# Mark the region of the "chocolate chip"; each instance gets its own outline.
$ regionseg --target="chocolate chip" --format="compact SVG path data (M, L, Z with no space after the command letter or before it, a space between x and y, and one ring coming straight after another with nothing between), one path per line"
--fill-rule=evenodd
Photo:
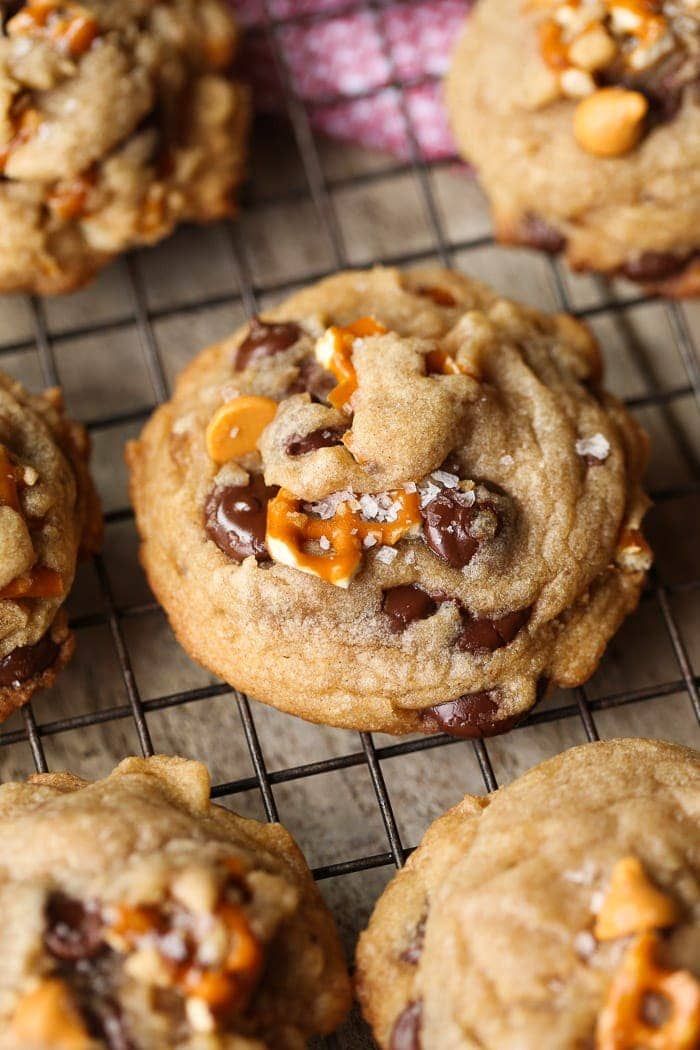
M694 253L684 255L662 252L643 252L634 259L629 260L621 269L622 273L631 280L642 283L651 283L664 280L681 272L691 260Z
M255 475L247 486L228 486L217 488L210 494L205 507L205 527L207 534L227 556L240 563L252 554L260 563L268 558L265 542L268 502L277 494L277 487L266 486L262 475Z
M46 928L44 934L44 941L48 950L55 958L65 961L74 961L93 957L101 950L103 943L102 931L103 925L98 911L94 908L86 907L83 903L60 892L50 894L46 908Z
M258 317L253 317L249 325L248 334L237 350L235 360L235 369L241 371L262 359L273 356L287 349L299 340L303 333L301 328L295 323L270 323L264 322Z
M400 959L410 965L417 965L422 955L424 946L427 916L423 915L417 924L410 942L401 954Z
M56 659L59 653L59 647L52 639L48 631L37 643L31 646L18 647L0 660L0 688L8 688L17 687L47 669Z
M520 225L519 236L521 242L541 250L555 254L563 251L566 246L566 238L562 233L537 214L529 213L523 219Z
M429 547L440 557L454 568L460 569L468 565L480 546L480 539L471 532L482 509L477 503L468 506L461 498L465 494L445 489L421 510L425 539Z
M383 612L388 616L390 629L395 633L402 632L410 624L418 620L426 619L434 614L437 609L437 602L425 591L417 585L409 584L394 587L385 591L382 604Z
M420 1032L422 1019L422 1000L417 1000L408 1004L396 1019L390 1037L390 1050L421 1050Z
M285 452L291 456L300 456L325 447L333 447L342 444L342 436L346 431L347 427L322 427L305 435L294 434L288 439L285 445Z
M496 689L469 694L465 694L455 699L419 712L426 727L434 731L443 731L453 736L470 739L494 735L509 730L517 721L517 716L498 717L500 692Z
M467 614L463 612L463 625L462 630L457 640L457 646L461 651L476 652L483 652L494 651L510 643L529 619L531 610L528 608L510 613L498 619L480 619L472 618Z
M337 384L337 380L330 371L324 368L313 356L309 355L303 359L299 367L299 373L297 379L291 388L289 393L308 393L313 401L317 403L326 403L330 393Z

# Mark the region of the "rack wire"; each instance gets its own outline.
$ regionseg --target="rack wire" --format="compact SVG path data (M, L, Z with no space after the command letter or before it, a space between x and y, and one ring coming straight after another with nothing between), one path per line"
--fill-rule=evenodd
M307 185L265 198L265 205L309 199L319 220L319 236L329 244L332 266L302 276L310 282L350 263L333 193L392 176L410 176L415 182L432 242L427 248L409 252L398 250L377 261L403 266L436 257L448 267L461 252L493 244L488 235L458 240L448 236L431 178L432 172L457 163L456 156L432 165L421 155L406 94L418 82L400 79L381 15L389 8L409 4L415 0L361 0L320 13L275 20L266 1L264 22L253 30L267 38L285 94L287 111ZM124 626L157 610L155 601L119 604L103 556L97 555L93 561L104 609L75 618L72 625L77 632L99 625L108 626L123 685L123 704L39 722L29 704L22 711L22 727L0 732L0 750L21 742L29 745L37 771L49 769L43 741L52 736L100 724L132 720L143 755L154 753L148 717L156 712L199 703L206 719L206 702L219 695L234 695L254 774L215 784L213 797L228 798L257 789L268 821L279 818L274 789L281 785L363 765L369 773L386 838L386 848L377 852L338 859L315 869L314 876L320 880L378 868L402 867L412 845L402 840L383 769L386 760L435 748L473 748L486 793L498 788L488 741L465 742L443 735L407 739L379 745L370 733L362 733L354 750L315 761L269 769L259 740L254 711L247 697L220 683L142 699ZM326 177L312 125L314 106L349 100L345 95L311 104L298 97L280 39L288 25L333 18L360 10L374 17L390 75L366 96L395 91L406 130L408 159L332 181ZM254 279L246 244L237 225L225 227L236 286L222 293L183 302L150 307L137 255L127 258L128 298L117 314L100 323L87 322L51 331L44 301L28 298L33 328L32 336L0 344L0 364L18 351L35 351L45 384L60 384L55 344L86 335L98 336L135 326L150 385L149 403L141 409L129 408L87 420L90 431L98 432L144 422L153 405L168 397L169 385L154 326L158 321L227 304L238 304L249 314L257 312L262 296L279 295L301 282L299 276L269 284ZM514 731L571 718L579 718L586 740L597 740L601 734L597 720L601 712L682 693L700 726L700 686L672 603L675 593L700 588L700 573L680 582L667 582L654 571L642 601L657 603L675 662L675 672L659 682L590 698L585 687L574 690L565 703L533 711ZM652 392L626 399L632 409L658 408L665 411L691 396L700 411L700 358L684 310L676 303L663 304L673 342L685 369L685 381L666 389L658 388L649 361L633 339L628 346ZM600 301L577 308L559 263L552 258L547 263L559 307L581 317L614 316L651 301L641 293L621 298L604 281L599 282ZM697 458L692 450L686 455L691 479L653 493L656 502L673 503L700 493ZM132 511L125 505L106 514L107 528L132 520Z

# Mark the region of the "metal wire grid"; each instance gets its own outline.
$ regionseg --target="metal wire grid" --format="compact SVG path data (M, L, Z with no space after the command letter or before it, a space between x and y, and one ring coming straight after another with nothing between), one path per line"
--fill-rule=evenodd
M494 243L488 236L462 241L450 240L445 231L430 180L430 167L420 154L405 93L419 81L401 82L381 19L382 12L397 3L409 4L416 0L363 0L320 14L275 20L267 2L264 24L253 31L266 34L286 96L286 107L304 169L309 194L321 223L321 234L332 248L333 269L348 266L348 258L331 191L344 186L409 172L416 178L433 243L427 250L384 257L383 262L401 265L436 256L448 267L458 251ZM382 770L383 759L446 746L473 747L487 793L498 788L486 741L467 743L442 735L377 746L371 734L359 733L359 747L351 753L273 770L267 768L248 697L221 683L142 700L125 638L124 621L154 612L157 603L118 605L101 555L93 560L106 611L80 617L71 625L77 630L107 623L120 668L127 703L39 724L29 704L23 710L24 728L0 733L0 747L28 741L37 771L49 769L42 739L56 734L123 719L133 719L143 755L154 754L147 716L151 713L232 693L237 703L254 775L217 784L212 793L218 799L258 788L268 821L278 817L274 786L364 764L369 772L386 835L387 849L377 853L342 859L314 870L317 880L393 865L400 868L411 850L403 843ZM366 94L376 95L389 89L395 91L405 124L409 151L408 160L377 172L329 182L325 176L311 125L313 107L298 97L280 45L280 34L292 23L327 19L361 10L373 14L390 72L389 79ZM230 249L238 287L229 293L154 310L149 308L145 289L133 256L126 260L131 301L121 317L101 323L61 330L54 338L65 339L135 325L156 403L168 397L168 386L153 326L156 319L239 301L250 315L257 311L261 294L278 293L299 283L299 279L262 286L253 281L244 245L236 226L230 226ZM684 692L700 725L700 696L687 651L669 600L672 592L700 587L700 578L670 587L653 575L645 598L657 599L679 671L676 678L642 688L613 692L592 701L584 688L574 690L574 702L532 713L521 725L529 726L578 716L588 741L599 739L595 715L607 709ZM681 308L671 302L664 307L687 377L687 384L628 400L631 407L661 406L692 394L700 411L700 359ZM55 353L41 300L29 299L35 338L0 345L0 359L19 350L36 349L45 383L52 385L60 383ZM624 311L649 300L644 295L621 301L610 299L585 309L574 309L556 260L548 261L559 306L579 316ZM106 415L87 422L94 432L146 419L148 409ZM656 501L681 499L700 490L697 475L692 483L655 493ZM106 515L108 524L131 519L132 511L124 507ZM641 372L654 384L642 353L633 346ZM273 203L303 195L295 191L266 200ZM313 104L322 105L349 99L342 96ZM309 281L326 275L326 271L304 276Z

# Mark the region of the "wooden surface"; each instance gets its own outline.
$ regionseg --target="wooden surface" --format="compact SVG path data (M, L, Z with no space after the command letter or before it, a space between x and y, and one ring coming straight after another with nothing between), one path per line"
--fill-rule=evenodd
M610 313L602 307L611 299L624 302L639 295L633 287L562 275L573 307L592 311L591 322L602 341L611 389L629 399L654 441L649 486L661 495L648 520L663 600L680 631L675 651L657 592L650 591L610 648L585 695L594 700L637 689L658 696L594 712L601 736L649 735L700 745L700 733L683 680L684 652L691 668L700 662L700 547L698 543L700 418L672 326L686 325L700 343L700 304L669 313L663 302L648 302ZM236 236L239 251L261 293L260 306L282 297L281 285L301 283L345 259L355 265L409 253L429 257L436 252L435 229L426 213L425 185L391 159L321 142L318 147L340 236L333 243L315 213L290 136L276 125L258 130L254 171ZM153 404L154 396L126 262L115 264L87 292L40 304L70 410L86 422L113 414L126 417L111 426L93 426L94 468L107 512L127 508L123 442L139 430L138 413ZM199 348L227 334L244 316L229 228L181 231L170 242L133 258L161 361L169 381ZM273 790L280 817L297 837L313 867L387 851L387 837L365 763L276 785ZM140 697L145 701L210 684L213 679L183 655L159 610L137 615L133 607L152 601L137 563L134 527L128 515L116 513L107 528L104 563ZM476 185L463 171L446 165L431 171L426 182L456 266L537 307L558 308L555 270L539 255L490 246L488 216ZM77 658L54 690L36 699L32 709L40 726L62 718L126 705L127 695L95 566L83 566L69 609L80 623ZM466 792L482 792L484 787L473 746L463 742L381 761L403 846L415 846L429 822ZM156 751L175 752L207 761L216 784L254 775L237 705L228 694L149 713L147 720ZM272 771L363 750L357 734L311 726L258 705L252 708L266 767ZM140 748L134 722L127 716L42 737L50 768L68 768L89 778L106 774L116 761ZM586 738L581 718L575 716L522 728L487 744L498 783L505 783L537 762ZM336 914L349 948L391 872L390 866L322 881L322 890ZM0 365L35 388L42 386L41 361L34 345L36 320L27 301L19 297L0 301L1 343L20 347L2 356ZM34 771L29 743L6 736L26 726L19 713L3 726L0 775L6 780ZM224 800L244 814L265 818L258 787ZM333 1044L348 1047L371 1045L360 1024L352 1020ZM575 703L575 697L560 693L546 702L545 710ZM188 308L202 299L218 301L204 309ZM94 334L74 334L87 326L106 326ZM646 402L659 391L666 395L660 405ZM376 737L377 747L394 742Z

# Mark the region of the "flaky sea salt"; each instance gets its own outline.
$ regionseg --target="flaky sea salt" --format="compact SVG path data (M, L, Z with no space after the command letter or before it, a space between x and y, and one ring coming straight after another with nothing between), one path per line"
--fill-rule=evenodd
M509 467L513 465L514 461L513 457L509 454L505 454L500 457L500 462L501 466L505 467Z
M378 542L376 538L372 535L366 535L363 540L363 546L365 549L369 549L375 546Z
M595 952L597 947L597 943L595 938L591 932L583 930L578 932L575 936L573 941L574 949L579 956L584 959L588 959L592 957Z
M348 490L342 490L331 494L321 500L304 504L304 511L315 515L323 520L328 520L334 516L338 507L341 503L354 501L354 496L352 492Z
M397 551L393 547L383 546L377 552L376 559L387 565L391 564L397 556Z
M610 453L611 449L610 444L603 434L597 433L589 437L583 438L576 441L575 447L577 454L584 457L591 456L597 460L604 461Z
M325 536L321 536L319 539L319 545L322 550L326 551L330 550L331 546L329 539Z
M438 470L431 473L430 478L437 483L445 488L452 489L458 487L460 479L457 475L440 470Z

